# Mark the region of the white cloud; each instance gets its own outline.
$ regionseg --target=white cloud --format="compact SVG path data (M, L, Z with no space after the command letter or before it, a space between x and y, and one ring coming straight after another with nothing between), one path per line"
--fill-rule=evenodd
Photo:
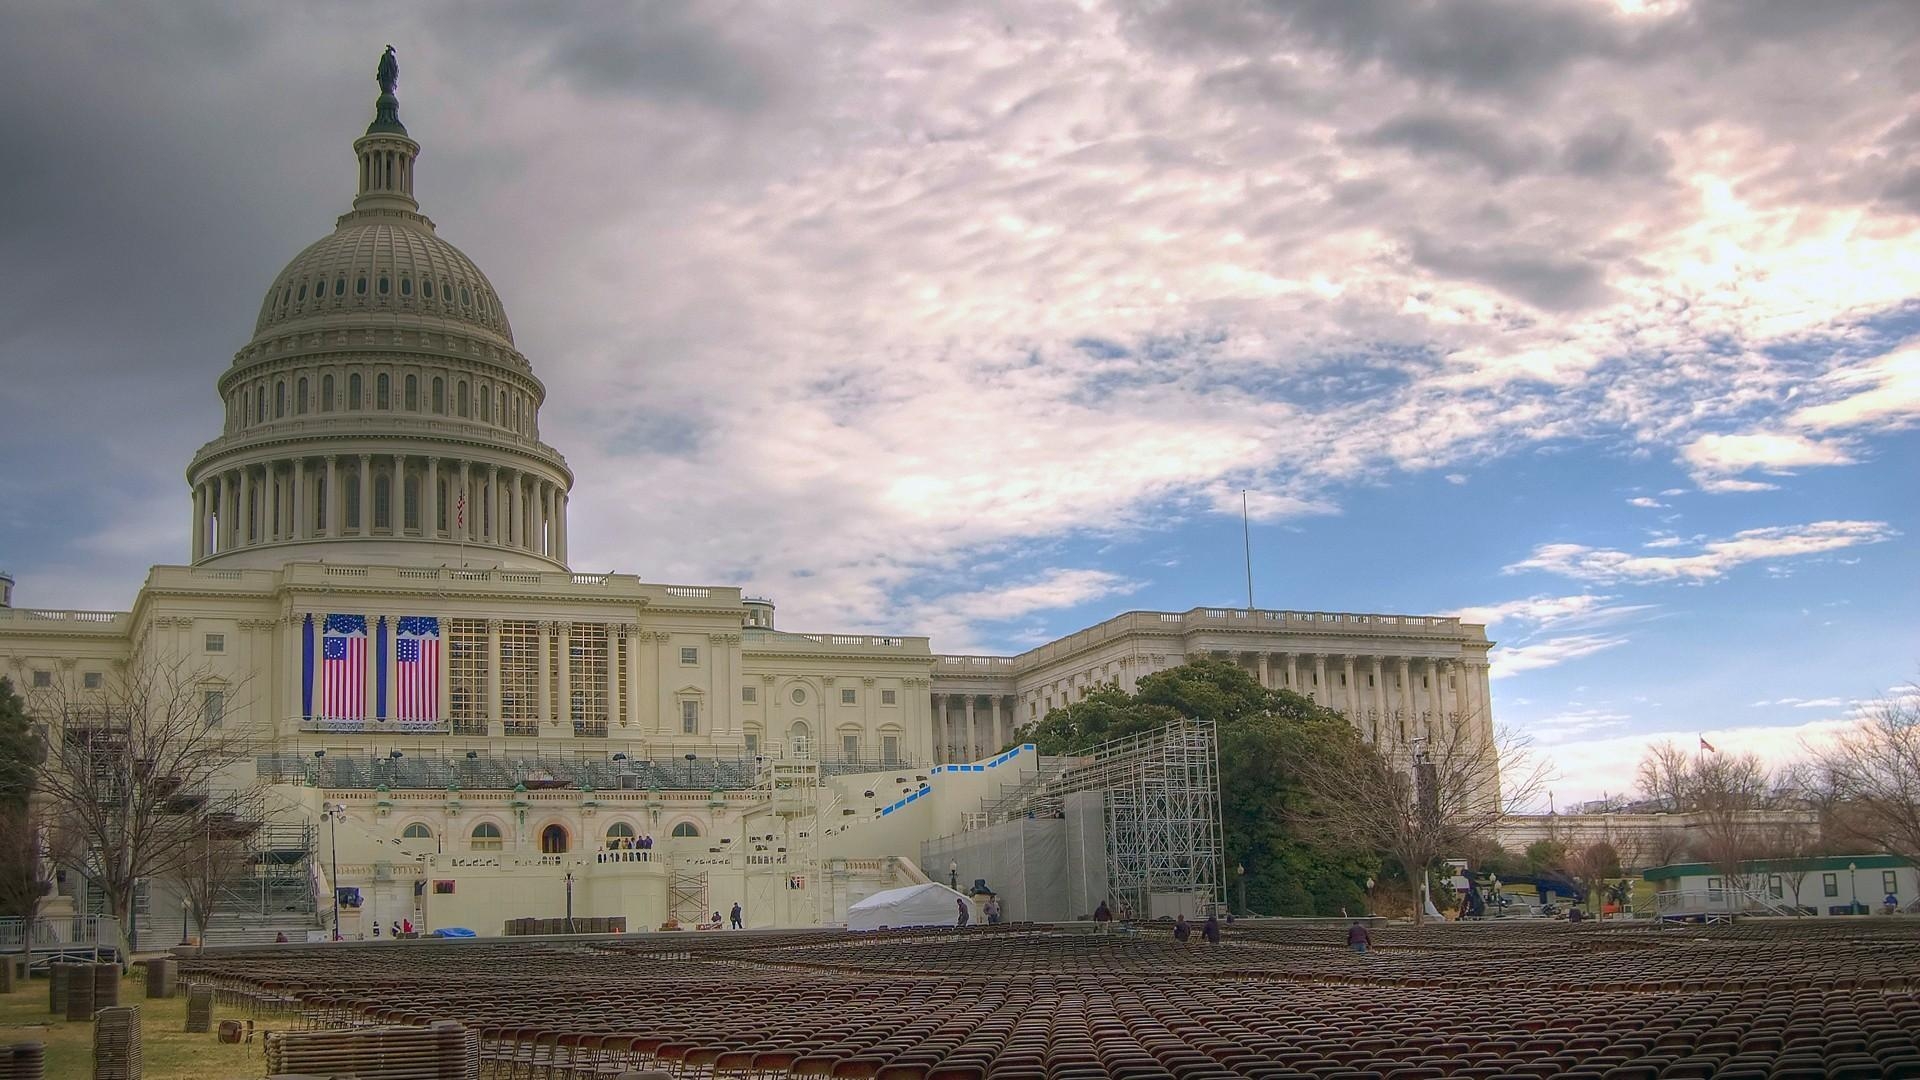
M1791 424L1819 431L1868 427L1902 427L1920 419L1920 346L1910 346L1868 361L1836 368L1823 379L1820 390L1826 390L1830 399L1821 404L1802 407L1790 414Z
M1794 697L1785 697L1780 699L1755 701L1750 707L1836 708L1840 708L1850 704L1847 700L1835 697L1828 697L1809 699Z
M1690 555L1642 555L1569 543L1541 544L1530 557L1505 567L1507 573L1537 570L1591 582L1698 582L1718 578L1740 566L1757 561L1804 557L1866 544L1880 543L1900 534L1883 521L1821 521L1802 525L1749 529L1725 539L1703 542L1698 552Z
M1520 622L1543 626L1550 626L1577 619L1586 620L1596 615L1619 615L1644 609L1639 606L1620 608L1608 606L1614 597L1589 594L1556 597L1540 595L1488 605L1466 607L1446 613L1464 621L1493 627L1508 622Z
M999 587L948 593L928 598L918 612L915 625L936 638L935 647L946 652L976 652L982 647L975 637L982 623L1004 623L1039 612L1066 608L1128 594L1140 588L1140 583L1107 571L1080 568L1074 569L1051 568L1025 579Z
M1628 499L1627 503L1631 506L1650 509L1665 508L1669 505L1651 497L1642 496Z
M1532 721L1526 727L1538 745L1547 746L1561 744L1598 732L1623 726L1634 718L1630 714L1615 712L1597 708L1573 708Z
M1626 644L1629 639L1615 635L1584 634L1552 638L1536 643L1513 648L1497 647L1491 652L1489 678L1498 680L1532 670L1556 666L1571 660Z
M1775 486L1761 481L1735 479L1737 474L1756 469L1775 475L1786 475L1797 469L1819 466L1851 465L1856 460L1843 445L1831 442L1819 442L1797 434L1759 432L1733 435L1715 434L1701 435L1683 448L1681 457L1691 467L1695 479L1702 489L1715 492L1737 492L1767 490Z
M1444 475L1445 482L1455 485L1464 485L1468 482L1468 478L1465 474L1457 473L1449 473Z

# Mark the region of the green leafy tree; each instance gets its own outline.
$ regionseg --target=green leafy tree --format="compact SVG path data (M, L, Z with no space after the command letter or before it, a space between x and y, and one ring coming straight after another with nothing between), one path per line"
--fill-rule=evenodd
M1021 733L1047 754L1086 753L1109 740L1153 732L1180 717L1213 721L1219 743L1222 828L1230 890L1247 910L1283 915L1335 915L1366 910L1365 881L1380 874L1379 860L1366 850L1327 843L1295 824L1309 814L1311 798L1298 773L1299 762L1335 747L1357 748L1359 738L1340 715L1291 692L1265 689L1243 669L1223 661L1203 660L1143 677L1132 695L1108 685L1091 691L1080 701L1053 710Z
M38 767L44 756L41 740L35 735L27 715L25 702L15 691L9 679L0 676L0 808L24 808L33 791Z
M1544 872L1557 872L1566 870L1570 852L1567 842L1550 838L1540 840L1528 845L1524 853L1525 870L1528 874L1536 876Z

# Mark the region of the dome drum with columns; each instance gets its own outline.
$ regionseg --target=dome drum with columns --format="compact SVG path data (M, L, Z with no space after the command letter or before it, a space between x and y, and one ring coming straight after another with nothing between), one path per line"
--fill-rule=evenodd
M566 568L566 510L572 475L560 453L537 438L544 388L515 346L504 309L490 282L464 253L440 238L412 194L418 147L399 120L397 99L384 92L367 133L355 143L359 193L332 233L301 252L276 277L262 305L253 338L218 382L226 413L223 435L200 450L187 472L193 499L193 562L256 568L327 557L379 562L430 560L422 545L451 545L444 561L479 559L512 569Z

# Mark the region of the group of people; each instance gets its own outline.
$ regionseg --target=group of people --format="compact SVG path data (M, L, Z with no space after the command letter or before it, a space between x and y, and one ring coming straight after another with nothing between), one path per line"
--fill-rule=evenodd
M607 850L652 850L654 841L650 835L642 835L635 837L610 837L607 842Z
M1200 926L1201 935L1204 942L1210 945L1221 945L1221 924L1217 915L1210 914ZM1189 941L1194 927L1182 914L1176 916L1173 927L1173 936L1175 941L1184 943ZM1094 917L1099 918L1099 910Z
M1002 920L1002 909L997 896L989 895L982 908L982 914L987 925L998 925ZM965 897L956 898L957 920L956 925L963 928L971 924L971 912Z
M414 935L414 927L410 919L401 919L392 921L390 936L395 939ZM372 924L372 936L378 939L381 935L381 927L376 919Z

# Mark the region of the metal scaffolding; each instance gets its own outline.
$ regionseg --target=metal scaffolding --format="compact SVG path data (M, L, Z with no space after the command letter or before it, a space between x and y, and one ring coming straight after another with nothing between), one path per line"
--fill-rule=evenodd
M1154 896L1189 896L1206 905L1224 901L1224 859L1220 812L1216 728L1211 721L1179 720L1153 732L1105 743L1071 767L1041 777L983 807L993 821L1064 814L1067 795L1098 791L1104 798L1108 878L1115 902L1146 918L1155 914Z

